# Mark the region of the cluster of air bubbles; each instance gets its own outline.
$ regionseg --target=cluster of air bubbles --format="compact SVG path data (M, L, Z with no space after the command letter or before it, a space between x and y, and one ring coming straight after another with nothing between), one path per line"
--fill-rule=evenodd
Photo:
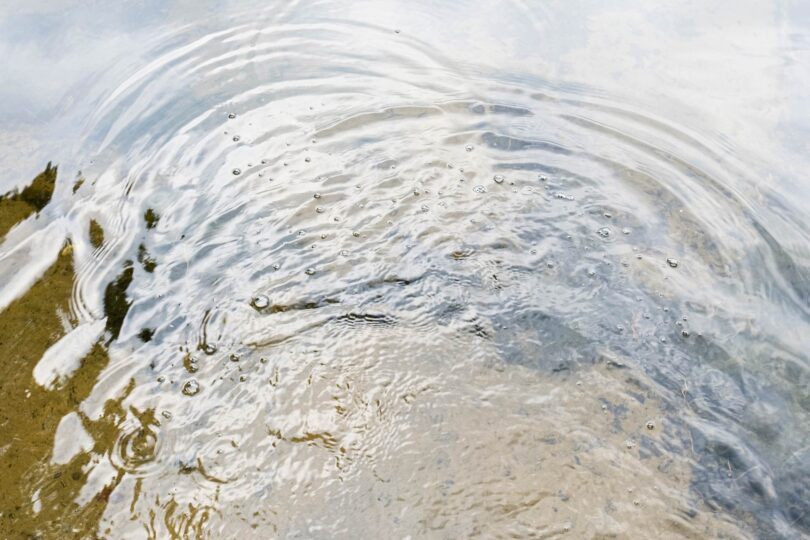
M555 198L563 200L573 201L575 198L571 195L566 194L557 192L559 193L555 193Z
M197 359L189 355L184 358L184 366L186 370L190 373L194 373L198 371L199 367Z
M486 187L482 185L475 185L477 186L473 187L473 191L477 193L486 193L487 191Z
M610 237L611 233L611 230L607 227L603 227L597 230L597 232L601 237L606 238Z
M182 393L187 396L193 396L200 392L200 385L195 379L191 379L184 384L182 388Z
M465 149L467 152L471 152L473 150L473 146L471 145L467 145L466 144Z

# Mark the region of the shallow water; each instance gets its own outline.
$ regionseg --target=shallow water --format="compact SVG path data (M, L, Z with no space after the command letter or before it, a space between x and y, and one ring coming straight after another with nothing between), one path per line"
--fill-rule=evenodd
M807 156L810 10L799 2L753 0L649 6L633 2L321 2L185 1L126 3L102 1L69 7L50 1L0 6L0 51L6 82L0 86L0 236L0 345L6 365L0 387L0 529L4 538L472 538L802 538L810 536L810 161Z

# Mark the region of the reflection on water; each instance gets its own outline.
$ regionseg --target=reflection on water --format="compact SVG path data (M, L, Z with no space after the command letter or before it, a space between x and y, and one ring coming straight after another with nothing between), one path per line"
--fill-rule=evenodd
M809 77L802 9L777 0L702 7L641 8L632 3L571 3L388 2L173 2L103 9L103 27L89 26L86 8L4 7L0 45L11 83L0 91L9 122L0 129L0 160L10 175L0 183L0 344L8 365L0 387L0 423L6 436L0 452L0 532L7 538L223 538L490 537L799 538L810 533L810 375L807 352L810 308L807 159L795 141L808 127L798 86ZM50 70L63 76L59 88L41 74Z

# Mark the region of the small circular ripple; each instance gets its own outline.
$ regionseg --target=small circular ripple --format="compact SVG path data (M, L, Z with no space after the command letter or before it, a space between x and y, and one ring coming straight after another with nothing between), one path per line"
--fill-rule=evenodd
M121 426L119 435L111 451L110 457L113 464L116 468L129 474L139 477L147 476L156 472L160 466L158 458L162 442L159 436L159 428L156 422L148 420L129 419Z

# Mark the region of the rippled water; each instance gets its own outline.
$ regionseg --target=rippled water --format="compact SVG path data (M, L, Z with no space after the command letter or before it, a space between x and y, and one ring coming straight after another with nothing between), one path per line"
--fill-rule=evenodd
M0 6L0 49L6 81L0 89L0 193L0 345L6 365L0 387L0 530L6 538L416 538L506 537L517 538L802 538L810 536L810 165L807 155L810 12L802 3L783 0L698 3L467 1L103 2L67 7L51 2Z

